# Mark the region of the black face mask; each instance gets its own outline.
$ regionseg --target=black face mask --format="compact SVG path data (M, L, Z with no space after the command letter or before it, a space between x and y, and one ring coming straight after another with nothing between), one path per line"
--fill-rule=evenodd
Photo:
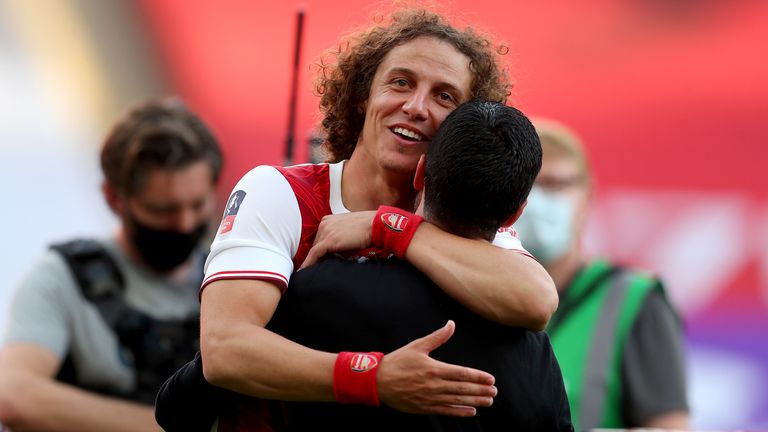
M187 234L170 229L161 230L148 227L139 222L135 218L128 216L130 227L129 231L132 241L146 264L151 268L161 273L165 273L177 267L187 259L203 237L207 233L208 223L203 223Z

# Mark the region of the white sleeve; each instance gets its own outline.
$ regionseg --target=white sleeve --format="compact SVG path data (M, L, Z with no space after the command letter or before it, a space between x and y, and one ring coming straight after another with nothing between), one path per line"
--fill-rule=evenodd
M205 265L205 277L201 289L213 281L225 279L257 279L275 281L285 289L293 269L292 259L298 249L301 232L301 215L296 197L289 183L276 168L268 166L258 166L242 177L235 187L228 201L218 233L211 246L211 250Z
M501 227L497 232L492 243L494 245L506 249L516 251L533 258L533 256L523 247L516 230L511 224L510 226Z

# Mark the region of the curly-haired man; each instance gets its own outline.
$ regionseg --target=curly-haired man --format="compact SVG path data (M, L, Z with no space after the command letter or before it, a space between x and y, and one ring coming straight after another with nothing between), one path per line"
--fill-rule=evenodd
M244 176L232 192L240 204L233 212L227 211L208 260L201 295L201 345L204 375L211 384L251 396L276 400L331 401L376 405L380 402L403 412L474 416L477 407L490 406L497 391L491 375L475 369L442 363L429 357L429 352L451 337L451 325L384 356L378 353L331 353L308 349L266 329L294 270L307 265L330 252L359 251L358 256L391 255L407 260L458 302L483 317L498 323L542 330L557 306L557 291L545 270L525 252L511 229L500 229L492 244L456 236L412 214L417 192L413 185L417 164L444 118L462 103L477 98L504 103L510 87L492 42L469 29L458 30L439 15L425 10L405 10L394 13L391 20L352 36L334 53L335 61L323 63L317 85L330 163L289 167L258 166ZM260 411L235 404L235 412L220 421L219 429L270 421Z

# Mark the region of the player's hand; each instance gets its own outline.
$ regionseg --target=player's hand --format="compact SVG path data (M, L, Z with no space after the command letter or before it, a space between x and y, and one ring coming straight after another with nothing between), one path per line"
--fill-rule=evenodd
M299 270L313 264L328 253L362 250L370 246L372 223L377 211L360 211L334 215L327 215L321 220L313 245Z
M429 353L446 342L454 334L455 324L449 320L446 326L395 351L384 356L378 368L377 379L380 401L397 410L408 413L449 415L453 416L470 417L476 414L476 407L486 407L492 405L494 397L497 393L494 376L476 369L444 363L429 357Z

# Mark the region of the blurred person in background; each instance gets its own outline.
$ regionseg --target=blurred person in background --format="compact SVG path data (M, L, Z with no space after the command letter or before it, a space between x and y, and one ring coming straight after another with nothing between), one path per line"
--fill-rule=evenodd
M0 330L0 422L13 430L100 431L157 431L152 405L158 388L167 377L190 358L199 346L199 316L198 293L206 251L201 247L215 209L215 188L223 161L217 141L202 121L176 98L149 100L128 112L108 134L101 151L101 166L105 180L102 189L106 202L121 222L114 236L100 240L81 239L55 245L35 264L9 298L9 316Z
M681 320L667 298L660 280L650 273L621 266L604 259L590 259L584 255L581 244L593 191L594 182L586 154L577 135L560 123L546 119L534 120L540 138L543 152L542 168L529 197L525 211L515 226L525 247L545 265L559 290L560 305L547 328L562 369L576 429L640 427L674 429L687 429L689 420L685 378Z

